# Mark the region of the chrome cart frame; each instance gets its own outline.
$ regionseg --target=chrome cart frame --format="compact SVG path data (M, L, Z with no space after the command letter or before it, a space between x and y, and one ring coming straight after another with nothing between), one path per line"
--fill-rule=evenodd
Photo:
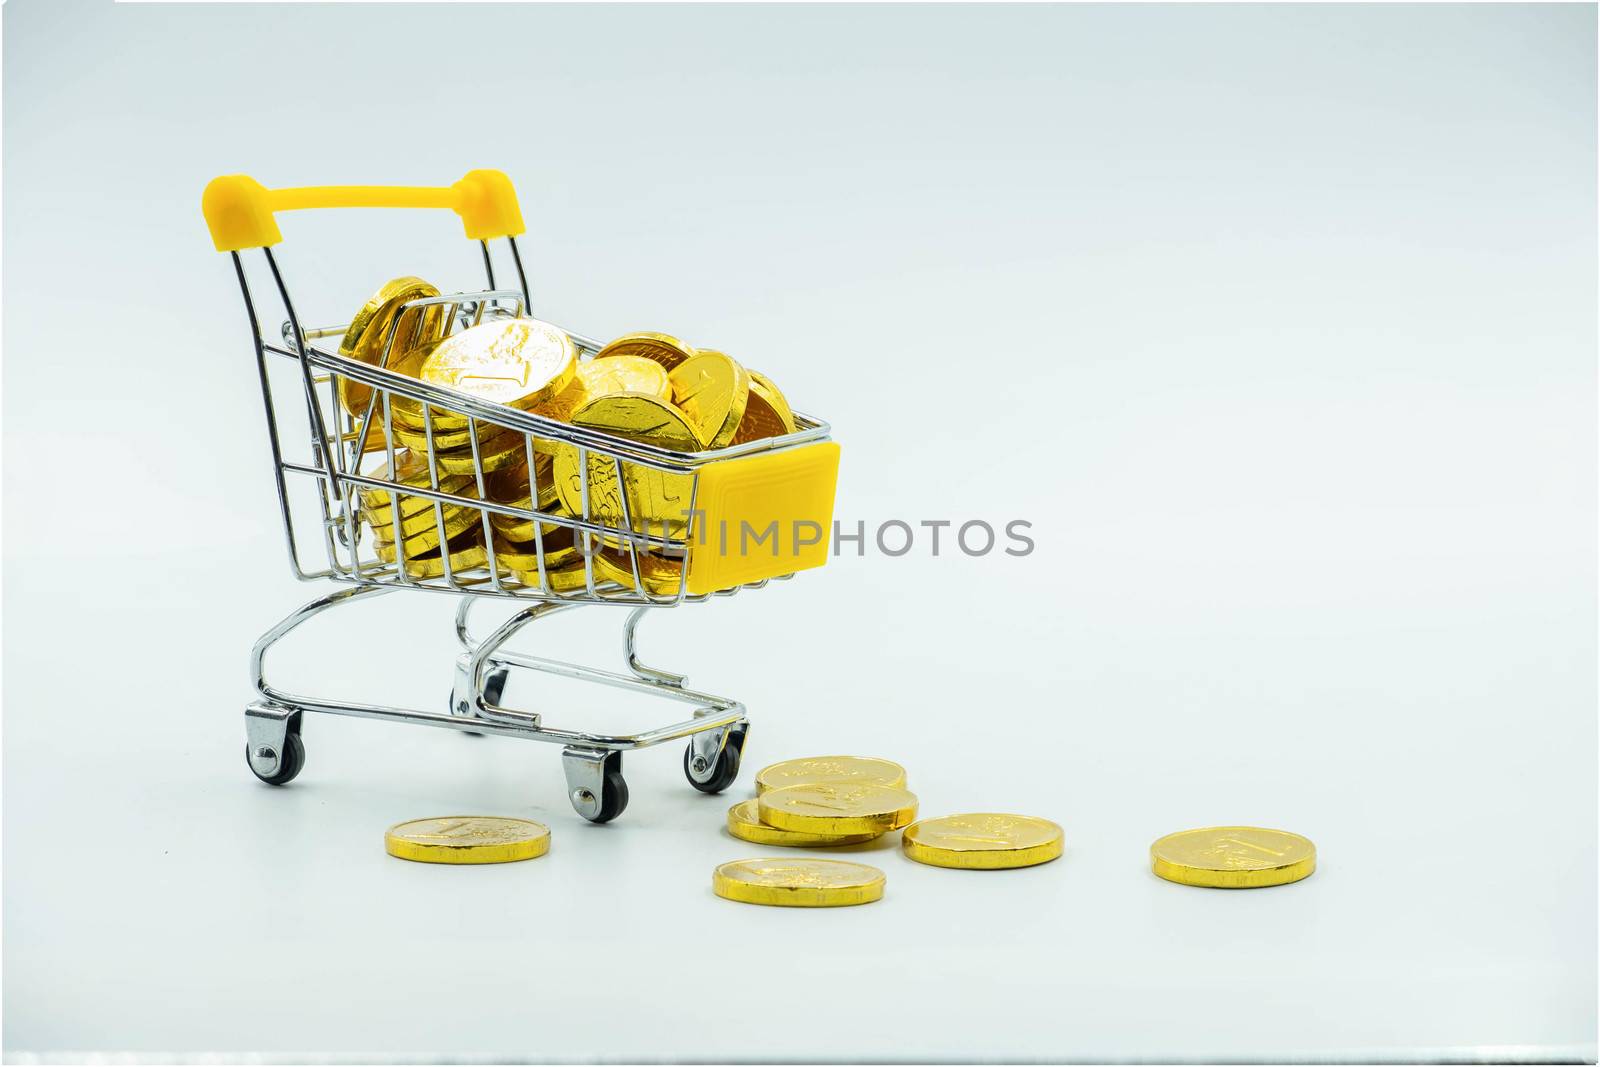
M638 622L653 608L671 608L766 585L768 578L712 593L690 594L687 562L675 591L651 590L640 574L641 552L687 559L696 539L705 537L695 505L704 469L723 460L803 448L828 439L828 424L796 412L797 432L717 451L682 453L630 442L430 385L388 368L407 340L396 337L405 313L391 321L378 366L361 362L312 343L344 334L346 326L304 329L269 241L259 250L285 317L277 340L264 332L241 250L230 247L252 334L290 566L300 581L327 580L347 586L303 605L261 636L251 654L251 677L259 697L246 707L247 761L251 772L267 784L286 785L303 767L302 721L306 712L352 716L560 743L569 799L580 816L597 824L619 816L629 800L621 764L623 752L687 738L683 769L691 785L704 792L721 792L737 775L749 725L744 704L686 687L684 676L644 664L637 653ZM448 708L436 711L352 702L296 693L267 681L266 653L312 617L400 589L438 592L459 597L454 626L460 644ZM689 716L631 735L548 726L540 713L501 704L511 671L542 672L689 704ZM624 607L624 673L511 651L507 642L536 620L582 606ZM404 311L443 313L448 333L494 318L526 316L532 298L515 235L503 235L518 288L498 290L490 240L479 239L486 289L406 302ZM689 485L687 522L652 533L628 514L628 491L621 491L621 518L599 506L591 482L594 470L609 471L616 487L642 472L660 472ZM531 482L525 507L491 501L479 441L483 432L521 435ZM536 452L559 446L576 449L583 507L581 516L541 507ZM393 408L403 400L422 412L426 455L431 485L398 481ZM440 488L434 425L441 416L465 424L472 458L471 484L454 493ZM513 574L496 562L494 514L532 522L538 570ZM483 564L457 568L451 561L444 506L476 510L487 547ZM401 497L431 501L440 573L427 573L408 549ZM582 587L556 588L546 568L543 529L566 527L582 550ZM326 566L307 567L292 488L309 483L317 502L314 518ZM360 516L362 493L386 495L396 536L390 559L379 558L372 528ZM474 635L469 626L472 609L484 597L522 605L488 634ZM600 545L623 555L632 571L632 589L597 572L594 559ZM307 459L292 458L283 419L293 410L304 416L311 433ZM341 388L351 381L369 390L365 413L351 414L341 404ZM273 361L288 361L299 368L292 385L274 384ZM569 331L582 359L594 356L599 344ZM395 206L356 201L287 206ZM280 190L272 195L341 192L336 190ZM371 455L387 462L378 471L363 462Z

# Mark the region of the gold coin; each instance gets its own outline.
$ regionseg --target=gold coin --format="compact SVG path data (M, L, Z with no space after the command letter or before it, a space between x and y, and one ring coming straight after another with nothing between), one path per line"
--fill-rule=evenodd
M425 512L409 519L403 517L401 525L405 554L409 557L421 556L440 544L440 524L431 508ZM449 541L461 533L477 526L481 521L479 511L458 506L444 505L443 510L444 540ZM377 555L386 562L394 562L395 553L392 523L373 524Z
M531 573L537 578L538 565L537 544L531 542L501 541L497 537L495 547L495 559L501 568L517 573L524 572ZM547 571L563 569L576 560L582 563L570 529L558 528L559 532L543 535L544 565Z
M411 515L402 515L400 526L402 537L406 538L408 551L421 552L437 544L437 538L413 545L410 539L434 529L437 524L437 517L430 503L429 507ZM476 511L452 504L441 505L447 532L447 539L468 526L480 514ZM361 516L371 526L378 541L391 545L395 535L389 513L385 513L381 518L373 516L370 512L362 511Z
M486 485L489 499L507 506L550 513L558 501L553 474L553 462L546 457L538 456L535 462L535 476L539 486L539 501L537 509L532 506L532 494L526 464L501 469L492 475ZM534 539L535 520L519 518L491 512L490 519L496 531L515 541L530 542ZM550 534L565 528L556 523L540 522L541 533Z
M901 765L884 759L850 756L825 756L789 760L769 765L757 773L755 783L758 794L785 786L827 783L870 783L899 788L906 786L906 771Z
M757 844L790 847L834 847L856 844L874 840L881 835L873 833L849 834L844 835L803 833L782 830L762 823L759 818L758 802L752 799L739 802L730 808L727 815L727 827L730 834L737 838Z
M486 864L524 860L546 855L551 844L548 826L529 820L502 817L456 816L413 820L396 824L385 833L385 847L389 855L412 861L449 864Z
M436 455L443 452L462 452L470 455L473 432L468 428L446 430L434 425L432 441ZM396 439L410 449L420 454L425 454L428 446L428 435L426 430L415 429L396 421L393 427ZM499 443L505 435L517 433L509 428L478 420L476 432L480 450Z
M381 362L389 334L402 305L412 300L440 295L438 289L422 279L408 276L392 280L379 289L353 317L342 338L338 354L375 366ZM414 347L441 337L446 326L444 304L406 311L396 331L389 369L398 370L402 356ZM347 379L340 379L339 390L341 405L351 414L364 416L372 391L369 386Z
M394 455L398 474L392 474L388 461L366 476L379 480L397 482L403 485L432 488L425 457L401 449ZM358 491L362 509L370 513L377 522L387 522L393 505L393 494L387 489L363 488ZM409 516L425 509L431 510L433 501L428 498L400 493L402 516ZM439 491L458 494L474 480L468 476L448 475L439 477Z
M697 452L705 446L679 410L654 395L639 393L619 393L592 399L574 413L572 424L622 438L676 451ZM623 480L634 531L682 538L687 527L693 476L652 470L622 461ZM622 499L612 458L588 451L589 517L597 523L624 529ZM561 443L555 449L554 472L557 491L564 507L574 516L585 515L577 446Z
M564 421L570 421L572 414L587 401L595 397L623 392L635 392L653 395L668 402L672 401L672 387L666 370L661 364L641 356L613 355L603 360L596 358L578 363L575 380L544 413Z
M561 594L587 590L587 576L584 562L581 558L558 569L547 569L545 573L546 582L550 592ZM531 589L543 592L537 567L526 571L515 572L517 579Z
M515 430L507 430L502 434L494 437L485 443L480 443L476 463L470 446L465 449L452 451L436 451L434 457L436 465L441 472L455 474L474 474L479 466L485 474L526 462L526 448L523 435Z
M941 867L967 869L1010 869L1042 864L1060 857L1063 849L1063 831L1059 825L1045 819L1009 814L980 813L944 817L920 821L906 828L902 837L902 848L907 857L922 863Z
M1308 876L1315 870L1316 850L1312 842L1301 835L1274 829L1234 826L1197 829L1170 834L1157 840L1150 848L1153 873L1167 880L1194 886L1221 888L1254 888L1292 883Z
M774 437L796 432L797 426L794 416L783 394L771 380L753 370L747 370L750 381L747 407L732 442L736 445L759 439Z
M669 371L693 355L695 351L682 341L669 335L651 332L636 332L619 337L602 348L595 356L596 360L626 355L642 357L654 361Z
M451 550L448 557L452 576L486 566L487 554L481 540L467 539L449 545ZM436 547L429 551L415 556L408 555L405 567L406 573L414 578L431 578L444 576L444 562ZM386 562L395 563L393 546L377 545L377 555Z
M527 318L485 322L444 339L421 363L418 378L427 383L455 390L486 401L526 409L554 400L574 379L577 351L569 335L549 323Z
M918 805L917 796L903 789L870 783L820 783L769 789L757 797L760 821L774 827L798 832L832 834L881 833L903 827L915 820Z
M732 443L746 410L750 391L750 378L744 368L723 353L700 349L695 355L673 368L670 373L673 403L680 409L708 448L719 449Z
M642 550L632 553L610 549L600 549L594 559L597 577L603 577L630 589L635 588L632 557L636 555L640 577L647 592L653 595L662 596L677 594L682 586L683 562Z
M722 864L715 869L712 882L714 893L726 899L760 905L799 907L830 907L863 904L881 899L886 881L883 872L871 866L834 860L784 859L749 859Z

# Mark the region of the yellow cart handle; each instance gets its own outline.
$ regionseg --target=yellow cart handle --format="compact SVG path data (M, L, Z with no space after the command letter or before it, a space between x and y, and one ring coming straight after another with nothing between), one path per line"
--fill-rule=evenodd
M283 240L274 216L276 212L314 208L450 208L462 219L466 236L475 241L523 234L525 229L514 189L506 175L498 170L470 170L461 180L447 187L360 186L327 186L269 189L246 175L221 176L210 181L202 195L202 209L216 249L223 252L270 246Z

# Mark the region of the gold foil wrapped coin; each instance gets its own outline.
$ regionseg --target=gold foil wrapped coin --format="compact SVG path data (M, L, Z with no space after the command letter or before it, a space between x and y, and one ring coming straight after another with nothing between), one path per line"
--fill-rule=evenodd
M537 578L539 545L533 542L524 543L497 538L495 540L495 559L500 568L516 573L531 573ZM557 527L558 532L543 536L544 565L547 571L564 569L573 562L581 560L570 529Z
M532 507L532 494L526 464L507 467L493 473L487 483L488 498L492 501L512 507L548 512L552 511L558 502L553 473L553 460L539 455L535 462L535 477L539 487L539 503L537 508ZM491 521L496 531L516 541L529 542L533 540L536 520L491 513ZM539 522L541 533L552 534L565 528L556 523Z
M1011 869L1043 864L1062 855L1064 836L1061 827L1051 821L1027 816L989 813L950 816L919 821L906 828L902 837L902 848L907 857L924 864L956 869Z
M757 797L760 821L768 825L797 832L831 834L880 833L904 827L915 820L918 805L917 796L903 789L868 783L823 783L770 789Z
M623 530L622 492L626 491L633 531L682 538L687 528L693 476L659 471L622 461L623 486L618 486L613 459L590 450L588 456L589 516L593 521ZM675 451L694 452L702 450L703 444L681 412L656 396L640 393L621 393L592 399L574 413L572 424L621 438ZM558 444L553 462L556 485L563 506L574 516L585 515L577 446Z
M739 839L762 845L790 847L839 847L871 841L882 835L871 833L849 834L842 835L805 833L782 830L760 822L757 800L751 799L734 804L727 813L727 827L730 834Z
M633 571L636 556L639 575L647 593L658 596L676 595L682 587L683 560L664 557L647 551L637 550L632 553L609 548L597 550L594 559L597 578L603 577L630 589L636 588Z
M485 474L526 463L526 448L524 436L519 431L507 430L500 434L480 443L476 460L470 447L458 450L435 452L435 463L441 473L462 474L473 474L480 466Z
M771 380L753 370L747 370L750 381L748 401L744 415L732 442L736 445L759 439L774 437L796 432L797 422L783 394Z
M480 535L475 540L473 534L468 534L454 542L450 542L448 560L452 575L458 576L465 572L486 566L487 554ZM409 554L405 566L406 574L419 579L442 577L445 572L445 562L437 547L415 556ZM394 548L379 541L376 547L377 555L386 562L395 563Z
M540 412L569 423L574 412L595 397L624 392L636 392L655 396L667 402L672 402L672 387L666 370L661 364L641 356L615 355L602 359L596 358L578 363L574 382L547 408Z
M387 461L367 476L375 479L430 489L432 484L424 457L406 450L400 450L394 455L399 475L392 474ZM360 488L359 495L362 511L369 512L376 523L387 523L394 496L388 489L372 488ZM431 510L432 499L400 493L401 516L411 516L423 510ZM472 477L461 475L444 475L439 478L439 491L459 494L473 481Z
M412 820L394 825L385 833L385 848L389 855L412 861L449 864L486 864L518 861L544 856L549 850L550 834L548 827L534 821L514 818L477 816L455 816Z
M417 376L424 382L465 393L478 399L529 410L554 399L574 380L577 349L569 336L557 327L539 320L520 318L485 322L445 338L422 362Z
M386 282L353 317L342 338L339 354L376 367L382 361L391 329L404 304L413 300L441 295L438 289L420 278L406 276ZM388 369L398 370L405 354L415 346L440 338L446 325L444 304L406 311L394 333L395 338ZM341 377L339 384L340 401L346 412L363 417L373 392L369 386ZM374 430L381 426L381 406L374 406L378 418Z
M787 786L826 783L868 783L903 788L907 780L905 767L886 759L852 756L823 756L788 760L767 766L757 773L755 783L758 794L768 790Z
M1308 877L1316 868L1316 850L1310 839L1286 831L1242 826L1199 828L1159 838L1150 848L1153 873L1167 880L1193 886L1217 888L1253 888L1287 884Z
M405 554L409 557L420 556L437 547L441 541L438 517L431 508L416 516L402 519L401 527ZM448 541L460 534L476 527L481 521L479 511L452 505L442 505L444 540ZM373 524L377 555L386 562L395 562L394 531L392 523Z
M772 906L803 907L829 907L859 905L881 899L886 881L883 872L874 867L841 861L803 858L743 859L720 865L713 873L713 891L720 897L740 902Z
M547 585L549 591L556 594L565 594L587 590L587 577L585 564L581 556L575 561L555 570L547 569L545 573L545 586L541 585L540 578L536 568L525 571L516 572L517 579L530 589L543 591Z
M651 332L636 332L619 337L602 348L594 358L598 360L624 355L641 357L654 361L669 371L693 355L694 349L678 339L669 335Z
M750 390L750 377L743 367L723 353L700 349L695 355L673 368L669 374L673 402L683 413L707 448L720 449L732 443L746 411Z

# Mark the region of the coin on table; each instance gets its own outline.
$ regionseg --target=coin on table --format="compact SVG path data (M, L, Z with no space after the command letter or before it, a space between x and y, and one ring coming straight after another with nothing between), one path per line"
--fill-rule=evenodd
M824 756L788 760L765 767L756 774L755 783L758 794L768 790L787 786L823 783L854 783L863 782L903 788L907 780L906 771L901 765L885 759L851 756Z
M576 365L576 347L564 330L539 320L522 318L485 322L445 338L422 362L417 376L426 383L462 392L481 400L528 410L553 400L573 381Z
M646 592L656 596L675 596L683 586L683 561L640 550L629 552L606 548L598 551L594 559L597 577L603 577L630 589L638 587L634 577L635 562Z
M750 377L743 367L723 353L710 350L698 350L695 355L673 368L669 374L673 402L684 414L708 449L720 449L732 443L746 410L750 391Z
M771 380L753 370L747 370L750 381L747 407L732 442L736 445L759 439L785 435L796 431L797 423L784 395Z
M757 801L752 799L734 804L727 813L727 827L730 834L737 838L757 844L790 847L834 847L857 844L874 840L881 835L874 833L847 834L841 835L792 832L766 825L760 821Z
M958 869L1010 869L1042 864L1060 857L1063 849L1063 830L1057 823L1038 818L1011 814L979 813L950 816L919 821L906 828L902 837L902 847L906 857L925 864Z
M693 475L669 473L622 461L623 485L618 485L614 460L591 449L588 454L587 475L590 509L584 512L583 480L576 446L559 442L554 457L555 484L563 506L574 516L588 515L593 521L623 530L623 491L634 531L676 537L684 537L694 482ZM651 394L626 392L593 398L573 414L572 424L621 438L679 452L700 452L705 444L677 408Z
M419 278L408 276L390 280L374 294L353 317L342 338L338 354L375 366L382 363L392 326L395 340L390 355L390 369L397 369L403 355L415 346L441 337L446 326L444 305L433 305L401 313L402 306L409 301L440 295L438 288ZM371 387L342 377L339 387L341 405L351 414L364 417L372 392ZM381 425L380 406L376 412ZM395 326L397 315L401 321Z
M1315 845L1307 838L1287 831L1243 826L1201 828L1170 834L1157 840L1150 848L1153 873L1164 879L1188 885L1218 888L1254 888L1292 883L1313 874L1316 862Z
M550 844L550 830L542 824L526 819L480 816L455 816L413 820L396 824L385 833L386 852L398 858L421 862L451 864L487 864L524 860L546 855Z
M821 783L770 789L758 796L759 821L778 828L800 832L832 834L881 833L904 827L915 820L918 803L916 796L905 789L869 783Z
M645 358L656 362L669 371L693 355L695 350L674 336L654 332L636 332L621 336L604 346L595 356L597 360L627 355Z
M834 860L773 858L742 860L719 865L713 873L713 890L717 895L730 900L761 905L799 907L830 907L862 904L882 899L886 879L882 871L870 866Z

